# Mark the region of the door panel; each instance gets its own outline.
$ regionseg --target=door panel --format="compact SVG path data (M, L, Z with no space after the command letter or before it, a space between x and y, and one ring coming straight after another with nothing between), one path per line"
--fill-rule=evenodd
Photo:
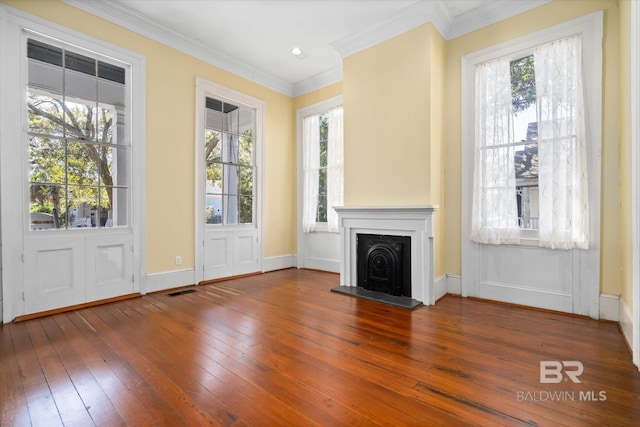
M114 236L88 236L86 240L87 263L87 301L94 301L129 294L134 292L133 272L132 268L133 256L132 239L130 235L116 235Z
M223 277L227 277L232 275L232 255L233 233L221 231L213 231L205 230L205 237L203 257L204 263L204 273L203 280L210 280Z
M215 230L205 230L205 240L203 257L204 263L204 272L203 279L204 281L260 271L257 232L256 228L252 228L238 229L230 231Z
M25 251L24 255L25 273L25 314L39 312L82 303L84 296L84 264L85 260L84 243L84 238L75 236L64 239L56 238L56 236L44 236L42 237L25 239Z

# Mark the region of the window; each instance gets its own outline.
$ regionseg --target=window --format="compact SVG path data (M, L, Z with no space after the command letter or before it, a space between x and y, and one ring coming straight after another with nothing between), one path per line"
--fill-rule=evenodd
M130 145L125 122L128 91L126 65L102 58L96 53L68 47L64 43L34 38L27 39L27 116L30 203L29 208L31 230L54 229L101 228L128 225Z
M329 231L338 232L337 215L331 207L341 205L343 201L343 110L341 105L322 112L309 115L303 118L302 123L303 132L302 136L303 148L303 189L302 224L304 232L310 232L319 229L318 225L322 224Z
M535 47L530 54L501 58L476 65L475 74L476 97L475 156L471 240L481 243L519 243L523 229L536 230L540 246L556 249L588 248L589 236L589 208L582 75L582 39L580 34Z
M205 149L206 173L206 193L205 216L207 224L231 225L242 224L252 224L254 220L254 187L255 169L254 142L256 115L255 109L210 97L206 97Z

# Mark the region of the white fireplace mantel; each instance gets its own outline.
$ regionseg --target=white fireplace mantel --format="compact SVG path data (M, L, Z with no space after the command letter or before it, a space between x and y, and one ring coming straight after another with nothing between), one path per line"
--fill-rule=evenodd
M378 207L370 206L356 207L348 206L334 207L338 215L341 238L340 281L340 286L357 286L357 234L372 234L406 236L411 237L411 298L421 302L426 305L435 304L434 276L433 214L437 209L438 205L422 205L420 206L390 207Z

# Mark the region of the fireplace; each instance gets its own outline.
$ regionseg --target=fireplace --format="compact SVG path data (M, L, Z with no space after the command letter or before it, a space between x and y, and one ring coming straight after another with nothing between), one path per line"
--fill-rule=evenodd
M378 235L368 234L357 234L357 275L358 279L357 286L367 290L385 293L389 295L411 297L411 240L409 236Z
M340 286L332 290L358 296L358 290L364 289L358 274L358 263L362 261L362 256L358 255L358 241L362 239L361 235L371 235L391 240L390 247L383 249L374 242L369 249L375 245L374 259L369 260L372 276L367 282L373 281L374 290L365 289L366 293L373 292L384 295L387 291L390 300L403 299L412 301L411 308L418 304L435 304L434 275L433 215L438 206L426 206L394 207L333 207L338 214L341 237L340 272ZM391 268L388 260L399 256L398 252L394 252L393 246L398 244L402 257L402 269ZM397 276L402 276L402 296L393 295L397 292Z

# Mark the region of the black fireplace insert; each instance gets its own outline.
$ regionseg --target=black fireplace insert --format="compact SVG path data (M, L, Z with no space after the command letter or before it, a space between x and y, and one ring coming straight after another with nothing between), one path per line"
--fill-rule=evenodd
M358 286L368 290L385 293L390 295L411 297L411 238L406 236L365 234L357 234L357 268Z

